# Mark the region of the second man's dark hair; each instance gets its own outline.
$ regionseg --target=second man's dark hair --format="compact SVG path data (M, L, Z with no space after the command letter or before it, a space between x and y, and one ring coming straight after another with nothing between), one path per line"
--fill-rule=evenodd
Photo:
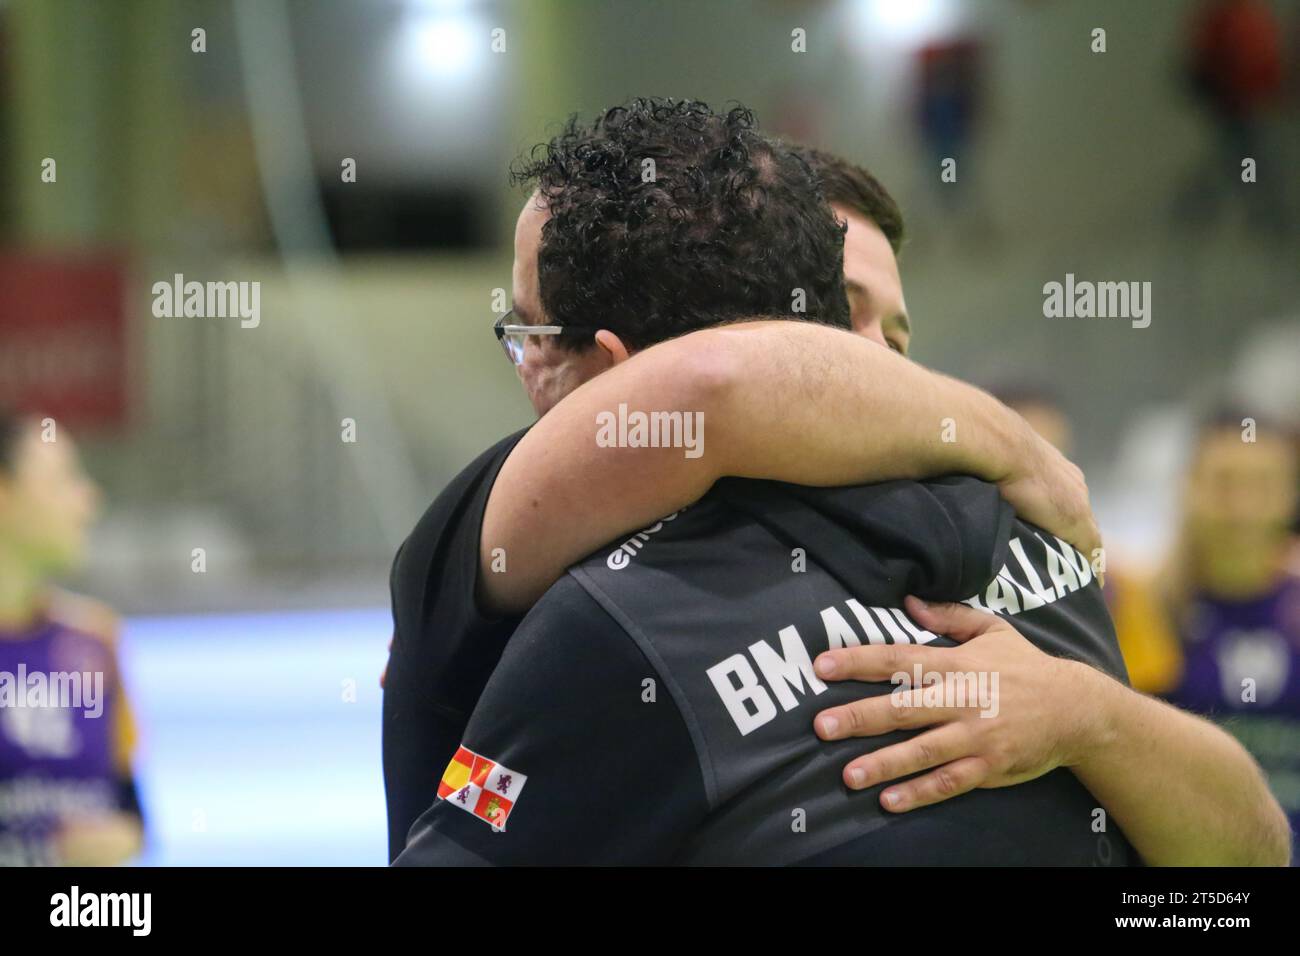
M898 204L879 181L866 169L827 152L810 147L798 145L790 148L809 165L815 175L828 202L846 207L875 223L886 237L896 255L900 252L905 236L904 220Z

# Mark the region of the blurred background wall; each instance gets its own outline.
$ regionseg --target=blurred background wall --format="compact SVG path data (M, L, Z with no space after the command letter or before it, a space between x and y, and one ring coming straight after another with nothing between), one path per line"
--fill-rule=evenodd
M1030 377L1059 391L1110 542L1139 558L1153 558L1168 539L1181 445L1196 408L1228 392L1248 395L1294 421L1300 401L1297 210L1296 3L1274 2L1288 67L1283 95L1261 118L1260 178L1269 180L1277 228L1248 228L1240 195L1187 209L1188 186L1215 154L1215 126L1190 94L1184 72L1191 3L1178 0L751 0L286 0L0 0L0 242L0 401L63 409L110 504L82 587L138 618L139 644L266 633L265 655L300 680L300 666L273 650L311 639L279 618L224 618L224 627L177 615L349 607L374 609L355 632L356 727L356 806L377 807L377 707L389 562L402 537L445 481L488 444L530 420L530 410L490 331L494 290L510 290L512 223L524 196L508 184L508 164L574 111L588 115L636 94L746 103L770 130L838 151L870 167L902 202L911 238L901 258L917 360L987 386ZM956 47L969 59L959 200L943 192L921 115L923 75ZM1043 283L1078 278L1152 282L1153 322L1143 330L1122 321L1044 319ZM152 285L180 273L188 280L261 281L261 323L154 316ZM164 682L203 665L151 655L138 668ZM334 707L298 683L283 705L297 718ZM182 700L156 692L154 725L183 719ZM106 280L121 296L87 311L75 304ZM178 739L169 773L199 758ZM180 833L195 809L183 800L171 809ZM351 845L383 844L372 820ZM806 31L806 53L791 50L795 29ZM291 730L268 753L296 749ZM356 422L356 442L341 440L346 418ZM193 572L193 548L205 552L205 573ZM1092 51L1097 27L1105 29L1105 53ZM356 182L342 181L346 159L355 160ZM254 640L247 666L263 667Z

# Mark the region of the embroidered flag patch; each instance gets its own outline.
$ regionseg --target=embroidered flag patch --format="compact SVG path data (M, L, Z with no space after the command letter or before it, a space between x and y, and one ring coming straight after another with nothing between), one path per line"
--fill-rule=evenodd
M499 830L503 830L507 819L516 802L527 777L461 746L448 764L438 787L439 797L473 814Z

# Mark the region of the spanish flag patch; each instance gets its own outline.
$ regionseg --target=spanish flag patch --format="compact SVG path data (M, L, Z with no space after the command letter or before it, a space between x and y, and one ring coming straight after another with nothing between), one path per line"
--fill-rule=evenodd
M506 821L526 780L526 776L460 746L445 770L438 788L439 797L473 814L499 830L504 830Z

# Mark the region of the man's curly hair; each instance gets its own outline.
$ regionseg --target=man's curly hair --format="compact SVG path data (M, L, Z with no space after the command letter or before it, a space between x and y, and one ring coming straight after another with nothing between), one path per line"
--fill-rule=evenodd
M634 350L701 328L754 316L807 320L849 328L849 310L843 283L843 229L833 216L806 161L759 132L753 112L738 106L720 114L698 101L639 97L586 125L571 117L562 132L513 164L512 182L535 188L549 209L538 256L540 295L549 322L609 328Z

